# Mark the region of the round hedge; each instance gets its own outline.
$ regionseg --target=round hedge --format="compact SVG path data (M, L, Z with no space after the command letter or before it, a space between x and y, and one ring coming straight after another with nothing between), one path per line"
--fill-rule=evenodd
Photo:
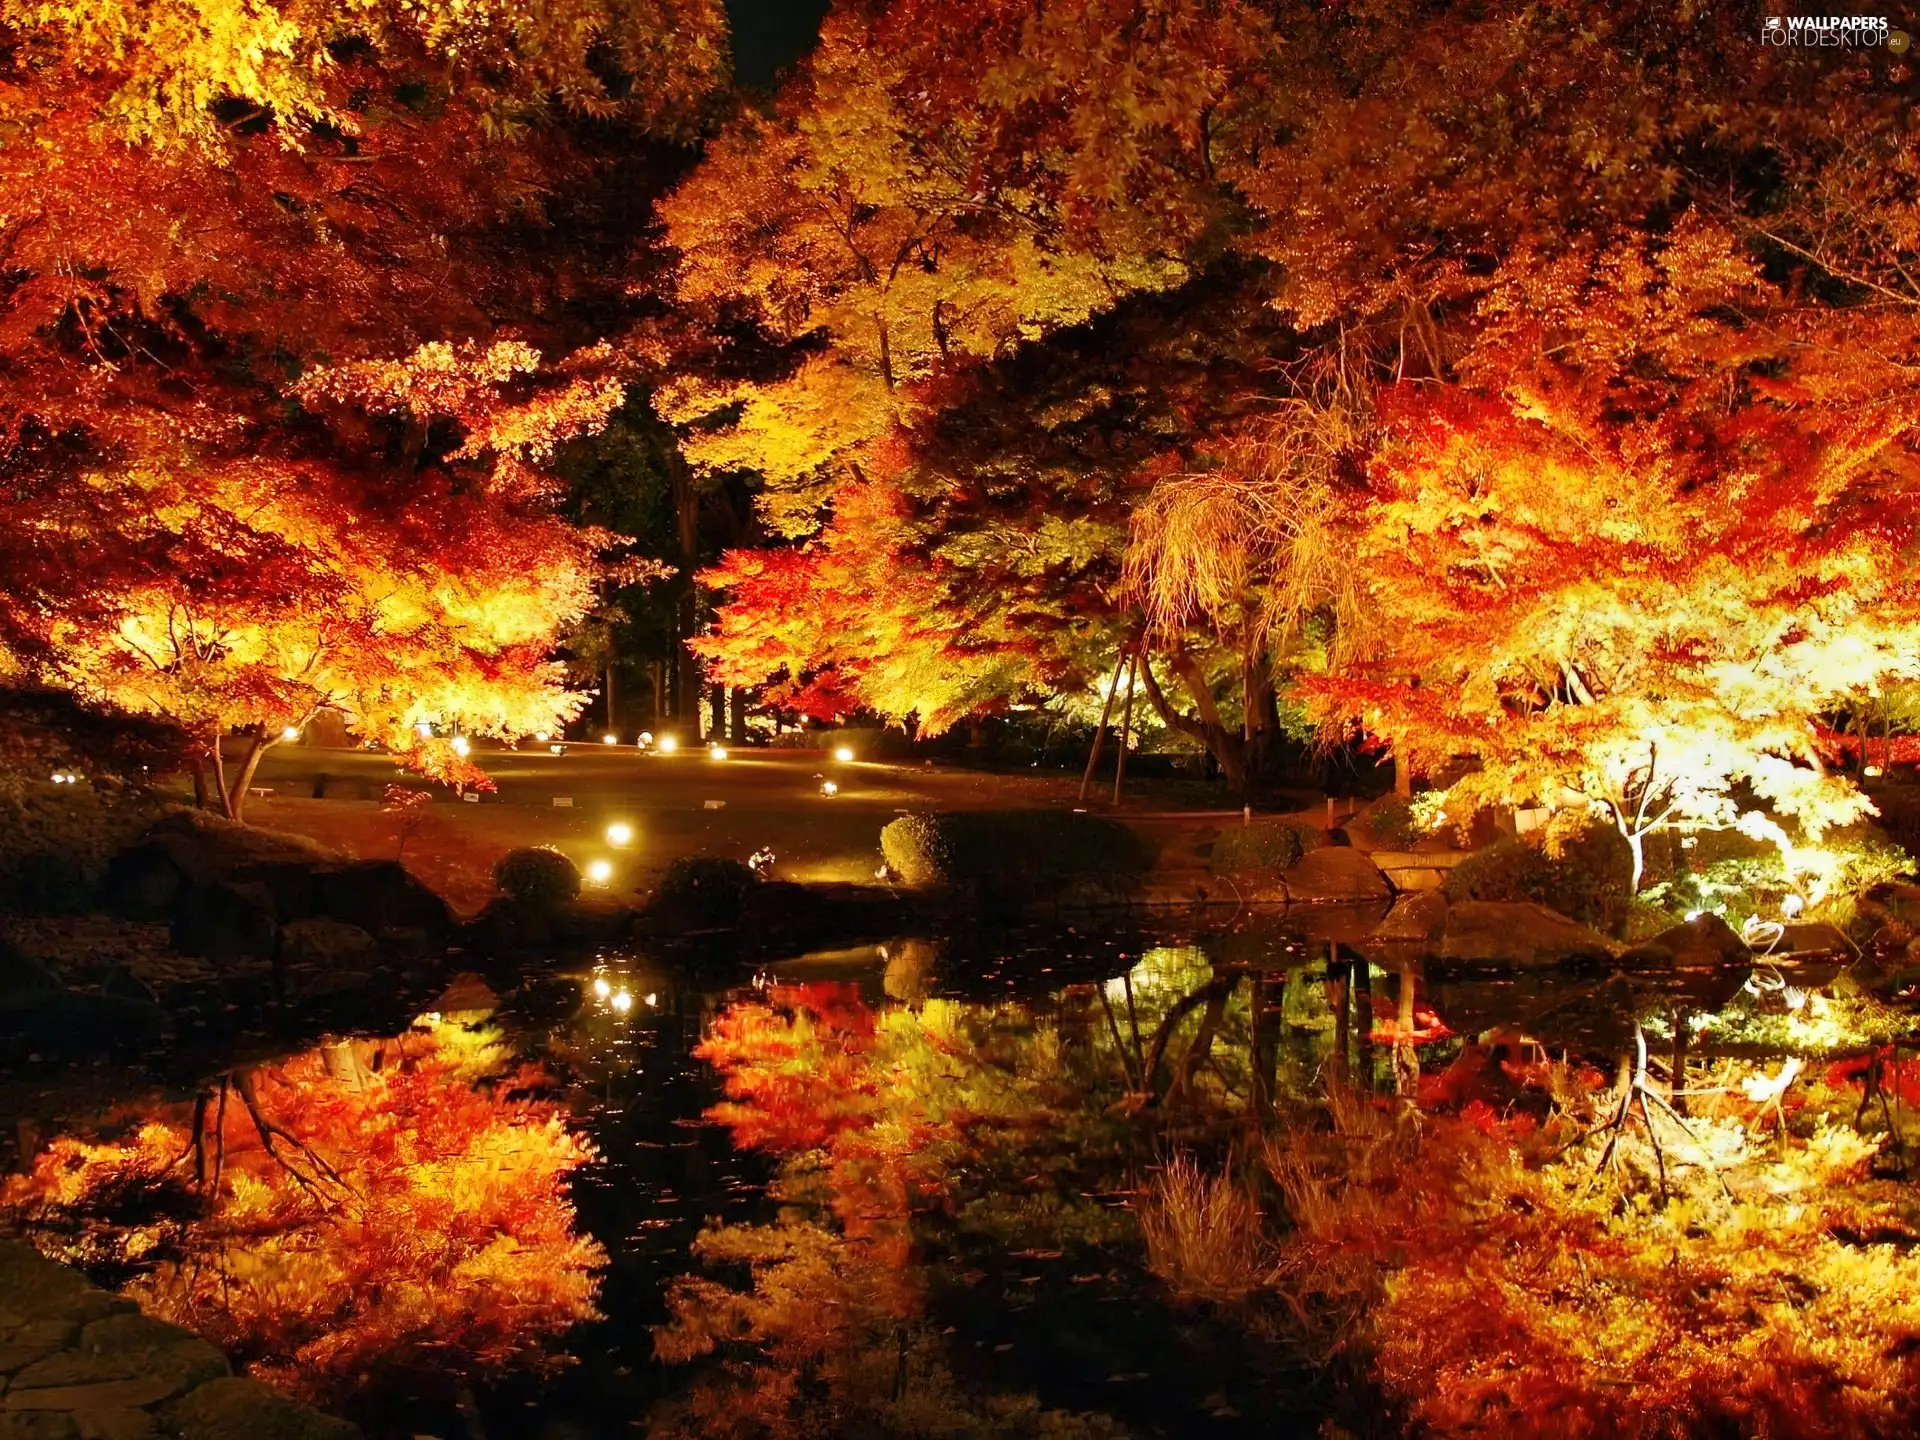
M888 866L908 886L963 889L1012 893L1042 889L1073 877L1096 877L1122 888L1147 870L1151 856L1138 834L1122 822L1076 812L1022 810L906 814L881 830L881 849Z
M574 861L551 847L531 847L511 850L497 862L494 868L494 878L499 888L510 897L535 905L548 906L561 904L578 897L583 879Z
M1284 869L1297 863L1307 851L1319 848L1327 842L1318 827L1279 818L1269 817L1226 829L1215 842L1209 858L1211 869L1218 874L1231 874L1266 868Z

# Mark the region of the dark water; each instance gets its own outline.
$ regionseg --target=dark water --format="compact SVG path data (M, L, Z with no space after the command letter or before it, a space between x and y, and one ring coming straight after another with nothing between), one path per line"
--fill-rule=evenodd
M403 1354L300 1377L315 1397L358 1420L370 1435L509 1440L632 1434L1313 1434L1328 1420L1357 1435L1397 1428L1361 1380L1278 1342L1285 1316L1174 1303L1149 1271L1132 1204L1141 1186L1175 1150L1230 1164L1288 1096L1310 1094L1333 1072L1384 1093L1395 1084L1390 1047L1370 1041L1402 1015L1399 976L1299 931L1268 928L1207 938L1054 929L909 940L704 977L636 955L607 955L498 1001L453 998L419 1033L495 1042L494 1076L528 1062L516 1080L474 1079L474 1095L557 1106L595 1156L563 1170L575 1233L603 1248L594 1321L527 1325L517 1357L466 1355L461 1315L446 1313L444 1344L414 1325ZM1463 1033L1519 1028L1548 1047L1610 1056L1635 1023L1706 1034L1686 1016L1755 1008L1762 993L1741 974L1709 977L1486 979L1420 986L1415 1021L1423 1069L1444 1067ZM124 1194L103 1186L50 1221L46 1191L14 1191L15 1218L40 1227L42 1242L135 1289L153 1258L192 1252L195 1232L176 1225L142 1257L112 1243L137 1232L141 1203L186 1214L184 1167ZM180 1096L148 1096L97 1123L98 1137L124 1144L143 1118L186 1115ZM311 1225L320 1237L359 1211L344 1198ZM298 1088L275 1092L278 1118L299 1132ZM359 1049L386 1066L409 1053L406 1039ZM403 1243L359 1220L346 1245Z

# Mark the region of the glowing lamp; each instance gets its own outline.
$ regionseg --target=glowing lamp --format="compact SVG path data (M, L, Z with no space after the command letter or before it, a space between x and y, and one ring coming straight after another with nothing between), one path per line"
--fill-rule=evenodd
M820 791L821 795L828 798L835 796L839 788L836 782L828 779L821 782Z
M633 1003L632 995L628 991L622 990L612 995L611 1004L615 1011L624 1014L631 1010Z
M609 843L616 846L624 846L631 842L633 835L633 829L629 824L622 822L617 822L608 826L606 832L606 838Z
M845 763L853 761L855 757L853 749L847 746L839 746L833 752L834 759L839 762Z
M601 859L590 862L587 868L587 877L593 883L599 885L606 885L612 877L613 869L611 862Z
M603 737L603 743L610 746L618 744L618 738L617 734L609 733Z
M654 743L654 737L652 733L644 731L638 736L638 744L643 747L650 746Z
M724 747L717 745L709 746L709 752L710 758L716 761L725 761L728 757L728 752Z
M676 737L669 735L661 738L658 748L662 753L670 754L676 752L679 747Z
M1873 778L1877 778L1883 773L1881 767L1876 765L1867 765L1864 770L1865 777Z
M544 730L536 732L534 737L537 742L544 743L548 742L550 738L550 732Z
M464 757L470 753L471 745L467 738L463 736L455 736L451 742L451 747L455 754Z
M558 743L549 744L549 753L556 756L564 753L565 746Z
M611 994L611 985L605 977L596 977L592 983L593 991L597 997L604 1000Z
M421 721L416 726L416 733L423 738L430 738L432 734L432 727L429 722Z
M1796 917L1801 914L1805 906L1805 900L1798 894L1789 894L1782 901L1782 912L1790 919Z
M296 741L300 735L300 731L298 727L288 726L282 729L281 736L282 740L287 741Z

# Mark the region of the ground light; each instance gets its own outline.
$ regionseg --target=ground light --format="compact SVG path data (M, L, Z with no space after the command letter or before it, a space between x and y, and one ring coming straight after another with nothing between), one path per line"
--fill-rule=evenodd
M820 794L825 797L831 798L838 793L838 784L831 779L821 781Z
M709 747L709 754L710 758L716 761L725 761L728 757L728 752L723 746L714 745Z
M614 870L611 862L603 859L591 861L587 868L587 878L596 885L606 885L611 879Z
M603 744L611 746L616 745L620 742L617 734L609 733L603 737Z
M853 761L855 757L855 753L851 747L842 746L835 749L833 753L834 759L839 762L845 763Z
M653 745L654 741L653 733L642 731L638 737L638 745L643 748Z
M624 846L631 842L633 835L633 829L629 824L622 822L617 822L608 826L606 832L606 838L609 843L615 846Z
M544 730L536 732L534 737L537 742L542 743L548 742L550 738L550 732Z
M464 757L470 753L471 745L467 738L463 736L455 736L451 742L451 747L455 754Z
M300 731L297 727L289 726L283 729L281 736L282 740L291 742L297 740L300 735Z
M676 752L679 747L677 739L669 734L661 739L658 747L661 752L669 754Z

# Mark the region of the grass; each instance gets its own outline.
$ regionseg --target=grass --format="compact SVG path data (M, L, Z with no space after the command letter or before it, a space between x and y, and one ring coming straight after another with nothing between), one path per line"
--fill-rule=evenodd
M1150 1270L1180 1299L1228 1302L1242 1299L1261 1285L1270 1274L1262 1213L1252 1198L1227 1174L1210 1172L1187 1155L1175 1155L1150 1184L1140 1210L1140 1224L1147 1245Z

